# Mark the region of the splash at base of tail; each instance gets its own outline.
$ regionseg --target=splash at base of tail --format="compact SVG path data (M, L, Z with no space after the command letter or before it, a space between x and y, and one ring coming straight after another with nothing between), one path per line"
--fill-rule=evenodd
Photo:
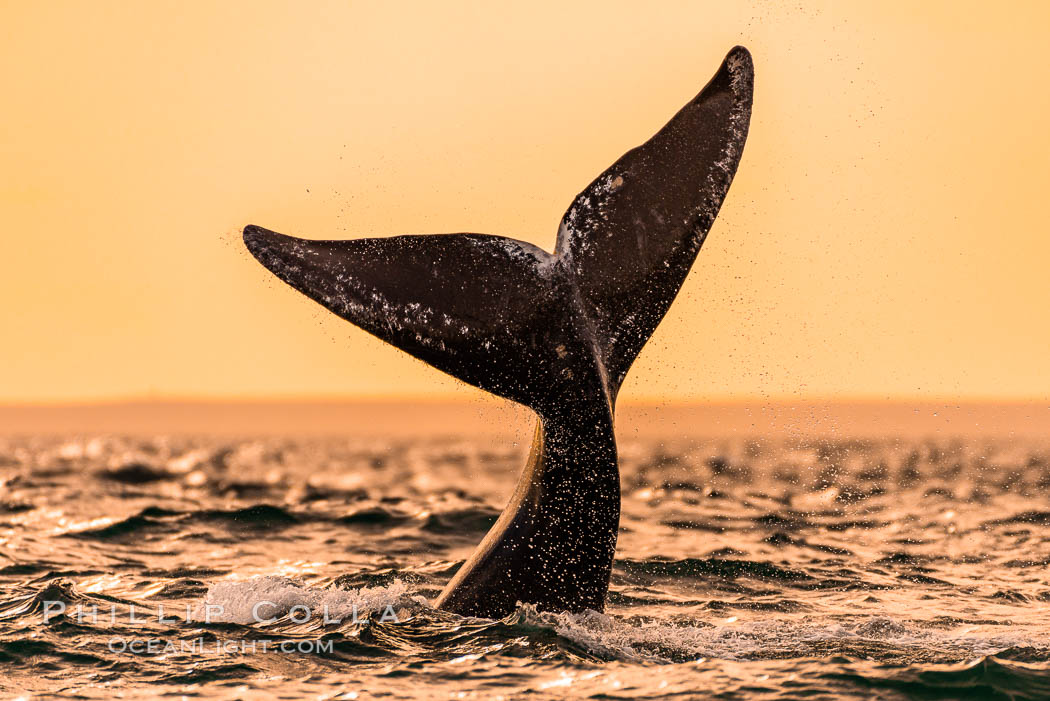
M350 322L462 381L535 409L539 419L530 457L511 501L489 533L438 598L436 606L461 614L496 618L510 613L518 601L549 610L603 610L618 532L620 488L613 420L616 396L630 366L674 300L718 212L738 166L748 132L753 92L753 66L746 48L733 48L710 83L649 141L625 154L577 196L561 221L554 254L518 240L479 234L417 235L337 241L313 241L286 236L252 225L244 229L244 240L251 253L280 279Z

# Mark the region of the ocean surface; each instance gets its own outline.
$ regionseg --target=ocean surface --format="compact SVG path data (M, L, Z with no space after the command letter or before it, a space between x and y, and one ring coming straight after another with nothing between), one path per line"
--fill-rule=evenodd
M709 439L621 440L623 519L606 612L542 613L524 605L504 620L464 619L428 605L486 532L508 499L528 449L526 442L488 437L249 439L97 436L0 438L0 689L6 695L60 694L84 698L416 698L1047 699L1050 692L1050 443L1029 439Z

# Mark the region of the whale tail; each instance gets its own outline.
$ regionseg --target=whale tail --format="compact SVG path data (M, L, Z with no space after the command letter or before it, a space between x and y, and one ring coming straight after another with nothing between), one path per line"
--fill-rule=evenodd
M646 143L626 153L577 196L562 219L553 255L524 241L478 234L414 235L341 241L320 241L295 238L250 225L243 230L244 241L251 253L279 278L343 318L456 378L544 413L577 394L592 394L596 383L611 405L629 368L675 298L719 210L739 163L749 126L753 88L752 60L746 48L733 48L710 83Z

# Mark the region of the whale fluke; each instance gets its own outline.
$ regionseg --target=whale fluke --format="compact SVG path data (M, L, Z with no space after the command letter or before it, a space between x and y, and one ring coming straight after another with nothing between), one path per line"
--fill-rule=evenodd
M279 278L343 318L437 368L472 385L533 408L540 420L529 461L511 503L488 535L438 599L438 606L466 615L503 616L519 601L550 609L603 609L618 527L619 481L612 419L616 396L628 369L672 303L716 217L739 163L749 126L753 87L752 61L746 48L733 48L710 83L645 144L626 153L577 196L561 221L554 254L522 241L480 234L415 235L336 241L302 240L250 225L244 229L244 241L253 255Z
M645 144L629 151L580 193L566 212L559 228L556 254L568 263L588 312L596 324L612 386L617 390L633 361L672 303L719 211L738 166L748 132L753 92L753 68L750 53L738 46L729 52L712 81Z
M522 376L518 365L528 359L540 367L539 349L546 349L545 330L557 303L544 267L553 264L553 257L537 247L511 239L473 234L417 235L337 241L302 240L249 225L244 231L244 241L259 261L284 281L345 319L414 356L470 384L533 407L540 386Z

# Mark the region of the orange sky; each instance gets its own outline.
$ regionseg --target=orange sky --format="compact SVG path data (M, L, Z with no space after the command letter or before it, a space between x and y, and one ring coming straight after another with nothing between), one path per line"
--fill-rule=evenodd
M1050 179L1048 3L984 3L713 3L527 3L512 11L489 2L404 4L222 2L0 3L0 233L3 273L0 277L0 402L52 402L126 396L469 395L473 392L349 325L273 279L241 246L238 230L248 222L315 239L464 230L500 234L552 248L560 215L576 193L622 153L646 139L705 84L731 45L744 43L755 55L756 91L750 137L736 181L681 295L626 381L624 399L851 397L1049 398L1050 241L1043 211Z

